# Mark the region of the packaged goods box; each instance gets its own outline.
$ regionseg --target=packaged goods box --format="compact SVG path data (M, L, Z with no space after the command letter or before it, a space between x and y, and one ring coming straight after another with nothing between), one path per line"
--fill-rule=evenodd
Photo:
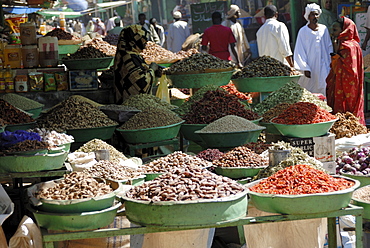
M69 87L70 91L91 90L97 90L99 85L98 80L97 71L95 70L70 70L69 73Z

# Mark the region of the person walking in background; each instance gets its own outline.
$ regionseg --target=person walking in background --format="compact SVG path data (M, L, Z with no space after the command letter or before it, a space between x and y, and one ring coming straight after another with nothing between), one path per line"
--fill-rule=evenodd
M101 18L96 18L94 24L95 25L94 32L95 32L101 35L105 35L106 34L105 27L104 23L99 19Z
M163 47L165 40L164 28L160 25L157 22L156 18L151 18L149 22L152 26L153 25L156 32L159 37L160 42L159 45Z
M366 51L368 41L370 38L370 5L367 10L365 24L364 23L364 27L366 30L366 35L364 40L361 46L362 50Z
M115 27L107 32L109 33L107 34L120 34L121 30L122 32L123 27L121 27L121 18L117 17L118 18L114 19Z
M259 56L269 56L276 59L289 66L294 67L293 54L291 50L289 38L289 33L287 28L285 24L277 20L278 16L278 12L276 6L272 5L269 5L264 8L264 13L266 21L259 29L256 35L257 39L257 43Z
M120 18L121 20L121 18L118 14L116 10L114 10L114 16L110 18L106 21L106 32L107 32L112 29L116 27L116 23L115 22L116 18Z
M337 18L335 14L335 13L332 12L332 0L323 0L324 4L324 9L323 7L322 12L319 19L319 23L325 25L328 29L332 27L330 26L335 22Z
M364 76L362 51L359 44L360 40L355 23L349 18L344 17L333 23L332 34L334 38L334 52L332 56L331 70L326 80L327 86L327 103L333 109L333 113L341 112L344 113L348 111L352 113L359 118L361 124L365 125L364 110L364 95L363 84Z
M240 8L236 5L232 5L231 4L230 9L227 13L228 14L227 19L221 24L224 26L231 28L232 31L236 41L235 45L235 49L237 53L238 59L240 61L241 65L238 66L242 67L243 66L250 55L250 48L244 29L240 23L237 19L240 15ZM231 55L231 60L235 63L237 61L232 52L230 46L229 48L229 52Z
M187 22L179 20L183 17L182 16L181 12L177 11L173 13L174 23L170 24L168 31L167 42L167 48L169 51L176 52L180 51L182 49L182 45L185 41L188 36L190 36L190 30L188 26Z
M94 32L95 28L94 22L93 20L89 20L88 24L86 26L86 33L89 33Z
M146 23L146 15L144 13L140 13L138 16L139 21L138 25L139 24L145 28L147 30L148 30L150 37L149 36L149 41L151 41L159 45L160 44L160 40L159 37L154 28L154 26L149 23Z
M236 60L237 66L241 64L238 58L237 53L235 49L235 45L236 41L234 36L232 30L228 27L221 25L222 19L220 12L213 12L212 15L212 21L213 25L205 30L202 39L201 45L202 50L207 52L221 59L226 60L230 60L229 44L233 55L237 61Z
M319 24L318 21L321 11L319 5L314 3L306 5L304 17L309 22L299 30L294 53L294 65L296 69L301 71L305 74L299 79L298 83L303 87L313 93L320 93L326 97L326 77L328 76L330 69L330 64L331 60L330 55L333 51L333 47L328 30L325 25Z

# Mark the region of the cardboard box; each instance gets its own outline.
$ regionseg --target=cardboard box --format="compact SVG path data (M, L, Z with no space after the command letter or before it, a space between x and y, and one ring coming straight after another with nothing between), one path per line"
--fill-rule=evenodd
M307 138L298 138L284 137L284 141L289 142L292 146L301 148L305 152L310 156L322 162L328 162L335 161L336 157L335 148L335 134L329 133L325 135L317 137Z
M70 70L69 73L69 87L70 91L92 90L97 90L98 88L98 80L97 71L95 70Z

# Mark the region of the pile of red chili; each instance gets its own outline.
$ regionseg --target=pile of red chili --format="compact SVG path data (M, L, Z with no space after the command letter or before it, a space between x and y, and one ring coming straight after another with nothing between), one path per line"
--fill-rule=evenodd
M250 94L246 94L241 92L237 90L236 86L231 82L226 85L220 86L220 87L224 89L231 94L237 96L239 99L248 101L248 103L252 103L252 98Z
M255 120L259 118L259 115L251 110L247 109L245 105L240 102L236 96L229 93L223 90L216 90L214 91L207 91L199 101L195 102L191 105L189 113L184 116L183 117L187 124L208 124L218 119L227 115L234 115L242 117L248 120Z
M292 195L324 193L342 190L352 187L355 182L340 178L336 178L327 174L308 165L294 165L296 166L291 166L279 171L273 175L262 181L249 189L254 192L269 194Z
M300 125L303 124L311 124L325 122L337 119L337 117L326 110L312 103L308 102L299 102L293 104L289 107L283 112L275 118L271 122L282 124L287 124L291 125L296 124Z

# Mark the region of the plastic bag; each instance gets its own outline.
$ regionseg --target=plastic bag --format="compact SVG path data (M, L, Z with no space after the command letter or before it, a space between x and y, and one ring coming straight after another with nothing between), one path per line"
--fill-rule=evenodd
M159 85L156 93L156 97L160 98L163 101L170 103L170 99L168 86L168 82L167 78L165 74L163 74L159 80Z
M37 226L33 221L32 219L27 216L24 216L16 232L9 242L9 248L42 248L43 246L42 242L42 238L40 230Z

